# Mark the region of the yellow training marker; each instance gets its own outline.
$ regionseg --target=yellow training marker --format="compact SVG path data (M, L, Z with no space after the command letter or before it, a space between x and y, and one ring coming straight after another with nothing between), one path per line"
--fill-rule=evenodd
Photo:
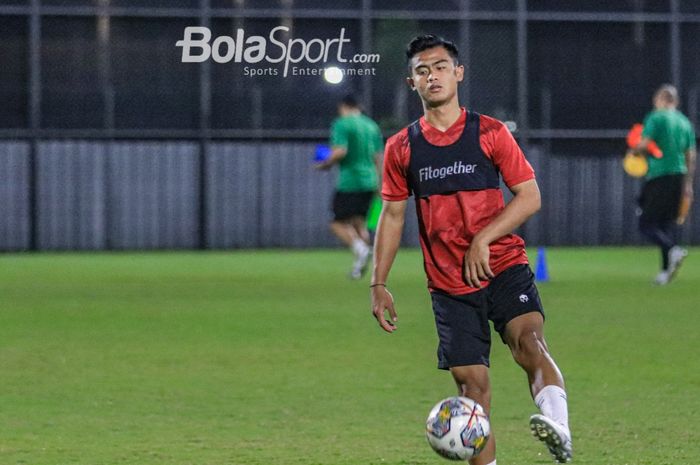
M632 152L628 152L625 156L623 160L623 168L626 173L631 176L637 178L642 177L646 175L648 171L648 163L645 157L641 155L636 155Z

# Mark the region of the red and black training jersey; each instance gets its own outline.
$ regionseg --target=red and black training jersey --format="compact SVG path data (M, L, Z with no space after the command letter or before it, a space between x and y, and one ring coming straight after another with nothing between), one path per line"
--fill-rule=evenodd
M467 285L463 276L464 257L473 237L499 214L506 205L499 187L500 177L510 187L535 178L534 171L509 131L502 122L490 117L463 110L458 120L444 132L429 125L423 117L387 140L385 151L382 190L383 200L400 201L415 196L421 243L429 289L456 295L474 292L480 290ZM514 234L508 234L490 244L490 266L495 275L514 265L528 263L523 239Z

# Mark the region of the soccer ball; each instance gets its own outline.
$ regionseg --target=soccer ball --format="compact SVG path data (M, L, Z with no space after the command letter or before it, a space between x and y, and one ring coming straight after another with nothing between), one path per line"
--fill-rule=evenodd
M441 401L432 408L426 423L426 436L431 447L440 455L448 459L465 461L476 456L484 449L490 434L490 422L481 405L468 397L451 397Z

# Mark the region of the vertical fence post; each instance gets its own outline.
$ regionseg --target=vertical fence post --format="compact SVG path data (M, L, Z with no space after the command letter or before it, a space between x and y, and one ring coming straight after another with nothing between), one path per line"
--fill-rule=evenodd
M670 32L670 49L671 71L671 78L672 84L681 89L682 79L681 52L680 13L679 0L670 0L671 17Z
M207 171L208 155L210 143L211 113L211 67L209 61L206 61L199 66L200 92L200 103L199 101L200 119L199 156L198 164L199 166L199 205L198 228L198 246L201 250L207 248L208 244L207 237L208 233L207 220L208 222L207 189ZM210 0L200 0L200 25L204 27L211 27L211 19Z
M460 101L466 108L471 109L471 56L471 22L468 16L470 9L470 0L460 0L459 5L459 10L462 17L459 22L459 47L462 56L460 60L464 67L464 78L460 88Z
M114 140L113 137L115 124L114 109L114 94L112 78L110 41L111 41L111 21L109 9L111 0L99 0L99 12L97 18L98 62L98 72L104 107L103 112L103 126L109 136L105 141L103 172L104 186L103 184L104 206L103 218L104 224L104 247L109 250L113 248L110 215L112 208L112 193L110 173L111 169L111 153Z
M30 213L29 238L29 250L38 250L38 224L39 220L38 203L37 169L38 135L41 125L41 96L42 92L41 85L41 21L39 0L30 0L31 12L29 18L29 108L30 145L28 169L28 200Z
M528 111L528 80L527 55L528 51L527 42L527 0L517 0L517 45L518 99L518 115L520 131L520 143L525 150L528 144L529 130Z
M362 10L360 26L361 26L361 39L362 53L371 53L372 43L371 27L372 23L371 16L370 17L372 5L371 7L372 0L362 0ZM372 79L362 79L362 100L369 114L373 114ZM366 63L361 66L366 69L372 66L368 63Z

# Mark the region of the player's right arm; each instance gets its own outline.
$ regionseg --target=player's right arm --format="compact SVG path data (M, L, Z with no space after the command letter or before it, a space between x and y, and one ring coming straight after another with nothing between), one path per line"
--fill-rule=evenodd
M375 238L374 253L374 264L371 282L371 297L372 313L377 320L381 328L390 333L396 329L397 315L394 306L393 297L386 287L387 278L400 244L405 218L406 200L396 201L390 201L384 200ZM389 312L390 320L385 318L385 312Z
M388 275L395 258L401 239L404 224L406 205L407 200L410 194L407 181L408 150L407 131L403 130L387 140L384 154L381 195L384 200L376 232L374 251L374 264L371 282L371 297L372 313L382 329L390 333L396 329L397 316L394 307L393 297L386 287ZM390 319L384 318L387 311Z
M339 118L334 121L331 127L330 143L331 151L330 156L324 161L316 164L315 167L318 170L327 170L343 160L347 154L348 141L349 137L347 125L343 120Z

